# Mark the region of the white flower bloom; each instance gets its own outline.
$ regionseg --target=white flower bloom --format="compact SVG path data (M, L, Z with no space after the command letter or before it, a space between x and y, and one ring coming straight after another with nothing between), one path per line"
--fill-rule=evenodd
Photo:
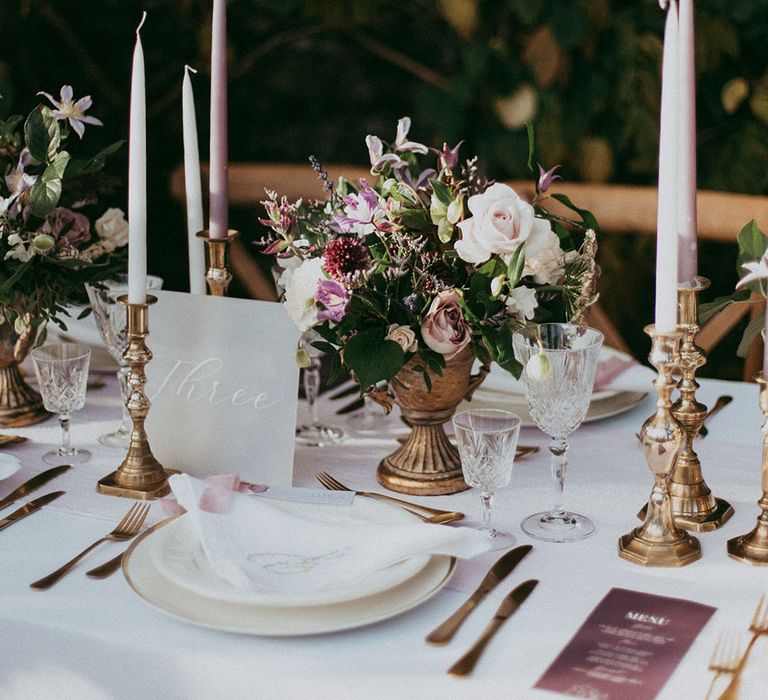
M477 264L485 262L494 254L499 255L507 261L522 243L526 241L526 258L532 246L541 248L541 242L547 240L549 236L557 237L552 232L550 222L535 216L534 208L520 197L510 186L500 183L495 183L484 192L469 198L467 205L472 216L457 224L462 233L462 239L456 242L454 246L460 258L466 262Z
M323 257L307 259L293 270L285 292L285 307L290 318L302 333L306 331L317 322L317 307L314 299L319 280L324 279L323 267Z
M105 251L112 252L117 248L127 245L128 241L128 223L122 210L118 208L108 208L100 218L95 223L95 229L100 238L100 242Z
M505 283L507 279L507 275L503 274L492 279L491 285L491 294L494 298L498 297L501 293L503 289Z
M404 325L395 324L389 325L387 334L384 340L391 340L399 344L404 352L415 352L418 347L418 343L415 332L409 327Z
M526 258L523 276L531 275L537 284L557 284L563 276L566 257L560 246L560 241L557 235L550 230L543 233L539 232L526 243Z
M527 287L522 286L514 288L505 303L508 308L515 313L519 321L531 320L534 316L538 303L535 290Z
M768 249L761 259L757 262L749 262L742 265L742 267L749 273L742 277L736 286L737 289L741 288L754 281L768 279Z
M72 87L68 85L63 85L60 91L60 100L57 100L47 93L41 91L36 94L46 96L55 107L54 114L57 120L66 120L81 139L84 132L84 124L103 125L100 119L84 114L92 106L92 101L90 96L83 97L76 101L74 100Z

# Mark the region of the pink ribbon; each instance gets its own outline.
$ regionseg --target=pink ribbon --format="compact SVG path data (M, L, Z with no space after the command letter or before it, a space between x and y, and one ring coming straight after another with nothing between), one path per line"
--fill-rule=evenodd
M223 514L229 510L234 493L263 493L269 489L266 485L252 483L240 480L238 474L218 474L207 477L205 482L206 486L201 496L199 506L201 510L212 513ZM163 511L168 515L173 515L185 512L184 508L173 498L162 498L158 500Z
M594 385L594 390L599 390L604 388L625 371L638 364L634 359L614 356L599 364L596 373Z

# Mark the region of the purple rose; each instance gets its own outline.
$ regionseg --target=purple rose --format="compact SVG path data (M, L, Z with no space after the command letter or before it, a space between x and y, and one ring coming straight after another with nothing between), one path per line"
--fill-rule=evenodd
M74 250L79 246L90 241L90 221L83 215L62 207L57 207L51 213L39 229L37 233L51 235L56 242L55 247L57 251Z
M421 325L421 333L425 343L431 349L443 355L447 361L455 356L471 342L471 330L463 317L463 313L458 302L460 294L454 289L440 292L434 299Z
M314 300L325 308L319 310L317 316L318 320L328 320L337 323L343 318L349 298L349 293L341 284L334 280L322 280L318 282Z

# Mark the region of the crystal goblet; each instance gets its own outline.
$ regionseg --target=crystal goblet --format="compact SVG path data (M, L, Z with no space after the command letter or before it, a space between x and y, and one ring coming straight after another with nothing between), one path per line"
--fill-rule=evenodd
M573 324L547 323L526 328L515 333L513 339L515 357L522 363L526 399L531 417L539 428L550 437L551 469L554 488L554 502L550 511L531 515L522 522L522 529L534 538L558 542L575 541L591 535L595 529L595 523L588 517L564 510L563 494L567 463L567 437L580 426L586 415L590 402L603 336L599 331L589 328L583 330Z
M76 343L48 344L47 346L33 349L31 354L38 381L40 393L46 410L58 414L62 433L62 443L60 447L46 453L41 460L48 464L57 465L63 463L82 463L90 460L91 454L88 450L73 447L70 442L70 413L81 409L85 403L90 355L90 350L88 346Z
M117 297L128 293L128 274L119 274L116 279L104 282L102 288L86 284L86 288L97 327L108 351L119 366L117 373L121 394L122 420L119 428L115 431L107 433L99 437L99 441L102 445L119 448L127 448L130 442L131 422L126 405L129 373L130 369L123 359L123 355L128 345L126 330L126 310L124 305L117 303ZM163 282L161 278L151 275L147 277L147 291L161 289Z
M317 338L310 336L304 340L303 345L309 356L309 366L303 369L303 387L309 410L309 422L298 426L295 433L297 442L307 446L323 446L340 442L344 437L344 433L339 427L322 423L319 418L316 401L319 391L321 379L320 372L321 363L318 350L310 345L312 341Z
M492 500L496 490L509 484L512 474L515 455L521 424L521 418L507 411L495 409L473 409L456 414L452 420L461 462L464 479L471 487L479 489L483 507L482 523L480 527L492 541L492 549L501 549L514 545L515 537L492 526Z

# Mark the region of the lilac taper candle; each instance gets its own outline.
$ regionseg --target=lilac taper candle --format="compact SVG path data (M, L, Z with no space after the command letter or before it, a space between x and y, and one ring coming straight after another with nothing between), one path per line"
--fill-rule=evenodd
M678 136L678 260L678 283L683 284L691 283L697 275L697 221L696 198L697 185L696 162L696 110L695 105L696 91L694 15L693 0L679 0L679 86L678 124L680 129Z
M657 230L655 320L656 330L660 332L674 331L677 325L678 242L677 227L677 117L679 64L678 59L678 5L676 0L669 0L665 28L662 75L659 162Z
M212 18L211 65L210 143L209 168L209 235L214 238L226 238L228 229L228 186L227 175L228 155L227 132L227 40L226 17L226 0L214 0Z
M128 302L132 304L143 304L146 300L146 223L147 219L146 202L146 111L144 61L140 32L146 18L145 11L136 30L136 40L132 65L129 121L128 172L128 229L129 235L128 258Z

